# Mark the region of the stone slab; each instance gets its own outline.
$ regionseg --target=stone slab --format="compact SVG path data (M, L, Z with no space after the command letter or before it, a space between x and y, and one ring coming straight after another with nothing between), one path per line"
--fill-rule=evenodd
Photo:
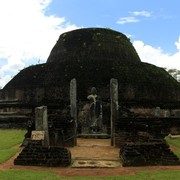
M171 135L170 133L169 137L173 139L175 139L179 138L180 140L180 134L178 135Z
M44 138L45 132L43 131L32 131L31 135L31 139L34 140L44 140Z
M103 160L74 160L73 164L72 162L72 167L75 168L115 168L121 166L121 163L117 161Z

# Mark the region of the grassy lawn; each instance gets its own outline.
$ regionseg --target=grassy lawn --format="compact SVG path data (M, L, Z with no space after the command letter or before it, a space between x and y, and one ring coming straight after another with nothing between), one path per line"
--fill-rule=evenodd
M2 163L9 159L10 158L14 155L20 150L19 146L15 146L17 145L21 143L22 143L23 139L24 139L24 135L26 131L24 130L0 130L0 163Z
M77 176L79 177L58 177L56 174L56 172L50 171L43 171L23 170L3 170L1 171L0 172L0 179L7 180L17 179L18 180L27 180L25 179L32 180L140 180L138 179L147 180L168 180L172 179L175 180L179 180L180 178L180 171L173 170L159 171L138 171L134 174L136 175L123 175L119 176L103 177L95 177L89 176L83 177Z

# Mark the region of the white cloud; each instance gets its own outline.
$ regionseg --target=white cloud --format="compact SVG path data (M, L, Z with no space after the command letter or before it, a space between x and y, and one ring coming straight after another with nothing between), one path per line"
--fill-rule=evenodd
M177 42L175 42L175 44L176 46L179 51L180 51L180 36Z
M168 54L163 52L163 51L160 47L156 48L152 46L148 45L146 45L141 41L135 41L134 40L133 45L137 51L140 57L142 62L147 62L155 65L161 67L173 68L178 69L180 70L180 36L177 42L175 42L175 44L177 48L177 52L173 54Z
M151 13L147 11L133 11L135 12L130 12L131 14L135 16L139 16L150 17L151 15Z
M3 88L3 84L4 85L13 78L11 77L13 76L8 75L4 75L2 79L0 76L0 83L1 81L0 85L0 89Z
M137 16L150 17L151 15L151 13L147 11L132 11L134 12L130 12L128 13L132 15L131 16L125 17L118 18L120 19L117 21L117 24L133 23L136 23L140 21L139 17L138 19Z
M15 74L21 69L33 63L37 60L37 64L40 58L42 64L46 61L49 54L56 41L61 33L77 28L74 24L69 24L64 17L57 17L53 15L47 15L46 11L52 0L7 0L3 1L0 1L0 24L1 30L0 37L0 61L7 59L7 64L0 67L0 86L4 86L7 82L10 76Z
M134 23L139 22L139 19L138 19L134 17L124 17L120 18L117 22L117 24L121 24L130 23Z

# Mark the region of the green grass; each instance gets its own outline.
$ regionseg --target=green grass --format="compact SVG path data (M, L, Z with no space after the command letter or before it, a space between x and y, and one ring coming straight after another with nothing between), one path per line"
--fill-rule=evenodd
M136 175L123 175L119 176L103 177L96 177L88 176L84 177L77 176L79 177L60 177L56 175L56 172L52 171L45 171L25 170L1 170L0 173L0 179L7 180L17 179L18 180L27 180L25 179L32 180L137 180L141 179L144 180L148 179L153 180L168 180L172 179L175 180L179 180L180 178L180 171L176 170L170 170L162 171L164 170L158 171L138 171L134 174Z
M51 171L42 171L26 170L1 170L0 173L0 179L7 180L11 180L15 179L20 180L28 180L26 179L31 180L58 180L59 178L57 177L55 172Z
M145 180L149 179L154 180L168 180L172 179L175 180L179 180L180 178L180 171L176 170L167 170L169 171L165 170L167 171L137 171L137 172L135 176L128 176L120 177L120 179L130 180L134 179L132 180L137 180L141 179Z
M165 139L167 142L169 144L177 147L180 148L180 138L174 138L174 139L169 137L168 135Z
M174 138L174 139L169 137L168 135L165 139L168 144L174 146L178 148L180 148L180 138ZM172 150L176 156L180 159L180 149L178 150Z
M0 163L2 163L9 159L10 158L17 153L20 149L17 145L21 143L22 143L23 139L24 139L24 135L26 131L24 130L18 130L12 129L14 130L0 130Z
M180 159L180 150L173 150L174 154Z

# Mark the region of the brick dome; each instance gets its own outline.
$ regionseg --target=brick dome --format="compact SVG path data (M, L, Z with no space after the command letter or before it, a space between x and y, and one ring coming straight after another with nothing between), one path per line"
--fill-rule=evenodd
M140 59L137 54L129 39L123 34L119 32L110 29L98 28L86 28L84 29L80 29L64 33L60 37L56 44L53 48L51 52L47 61L48 63L51 62L60 62L69 60L73 61L77 61L82 60L86 61L87 58L98 61L105 60L115 60L125 62L140 62Z

